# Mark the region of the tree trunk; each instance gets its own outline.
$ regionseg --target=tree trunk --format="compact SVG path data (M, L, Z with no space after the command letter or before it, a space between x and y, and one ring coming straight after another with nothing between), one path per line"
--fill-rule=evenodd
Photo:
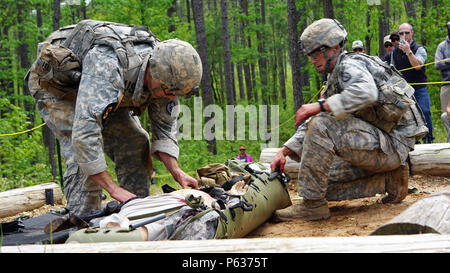
M246 47L251 48L251 40L249 36L247 37L248 14L248 0L240 0L240 3L241 11L246 17L245 19L241 19L241 43L242 47ZM245 81L248 102L250 102L251 101L253 97L252 92L253 85L252 84L252 79L251 75L250 66L248 62L244 62L243 65ZM248 38L247 43L246 42L246 38L247 40Z
M389 22L388 18L390 18L389 11L389 0L386 0L385 4L384 5L380 5L380 14L378 24L379 22L379 57L383 57L386 53L384 45L384 37L389 34L390 34Z
M297 25L299 21L298 12L297 12L295 0L288 0L288 22L289 44L289 53L292 75L292 80L294 103L294 113L298 110L303 103L301 77L301 64L299 59L300 51L298 44L298 39L299 37L297 29Z
M223 41L224 61L225 85L227 100L227 105L234 105L233 87L233 83L231 59L231 54L229 37L228 28L228 21L227 0L220 0L221 7L222 23L222 37Z
M198 46L198 50L202 63L202 68L203 70L201 82L202 96L204 107L213 104L212 87L210 70L208 60L207 49L206 34L204 21L203 8L202 0L191 0L193 13L193 17L196 31L196 37ZM213 140L207 141L208 145L208 149L211 153L215 155L217 154L216 141L215 139L211 139ZM208 118L204 120L206 122L212 118Z
M264 56L265 52L265 46L264 42L266 38L264 32L258 31L256 32L258 43L258 50L259 54L258 63L260 79L262 96L262 101L264 105L268 105L269 91L268 87L267 70L267 58ZM255 7L260 10L261 17L261 21L257 19L257 24L265 25L265 9L264 0L259 1L255 0ZM258 8L258 2L260 3Z
M277 47L276 52L278 62L279 72L279 76L278 74L279 79L280 89L280 93L283 100L283 107L285 110L286 106L286 89L284 73L285 69L284 70L284 65L283 61L284 57L282 53L282 51L280 47Z
M413 18L415 22L416 20L416 13L415 6L416 0L403 0L403 5L404 3L406 13L408 18ZM409 22L412 24L413 26L413 22Z
M176 13L177 3L177 1L175 0L173 0L172 5L167 10L167 17L169 18L173 17L171 16ZM175 24L171 23L168 27L168 33L173 32L177 29L176 28Z
M245 101L245 94L243 78L242 71L242 67L243 69L241 58L236 64L236 73L238 80L239 93L239 97L241 101ZM234 36L234 42L237 46L241 41L240 37L242 32L239 30L241 30L241 26L240 22L235 16L233 22L233 23L235 35ZM232 6L233 10L237 10L238 8L238 3L233 1Z
M368 8L366 15L366 25L368 30L366 35L365 38L365 44L366 54L371 55L370 38L371 38L370 27L370 16L371 8L369 5Z
M332 0L323 0L323 4L324 16L325 18L329 18L334 19L334 12Z
M190 31L191 27L191 20L190 9L190 5L189 0L186 0L186 15L188 24L188 28Z
M53 22L53 29L54 31L58 29L59 29L60 13L60 0L53 0L52 4L53 14L53 18L52 16Z

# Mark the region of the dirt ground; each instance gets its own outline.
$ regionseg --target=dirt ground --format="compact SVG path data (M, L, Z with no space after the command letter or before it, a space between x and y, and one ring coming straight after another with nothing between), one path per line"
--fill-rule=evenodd
M450 178L422 175L415 175L409 178L409 193L405 199L399 204L381 204L382 195L373 197L342 201L337 201L329 202L329 206L331 211L331 216L329 219L320 221L305 221L297 220L289 222L267 222L246 236L246 238L296 237L315 237L338 236L366 236L398 215L414 203L424 197L441 190L450 185ZM34 217L48 212L52 209L64 207L64 203L53 206L46 205L40 208L5 218L0 218L0 222L6 222L11 221L20 216L25 216ZM299 198L296 191L296 187L292 185L290 192L293 203L298 202Z
M246 236L246 238L251 238L292 237L316 237L339 236L366 236L398 215L417 201L433 193L441 190L450 185L450 178L424 175L415 175L409 178L409 193L405 199L400 203L396 204L382 204L381 200L383 195L373 197L350 200L329 202L331 216L329 219L320 221L306 221L296 220L288 222L267 222ZM298 196L296 190L289 190L293 203L298 202Z

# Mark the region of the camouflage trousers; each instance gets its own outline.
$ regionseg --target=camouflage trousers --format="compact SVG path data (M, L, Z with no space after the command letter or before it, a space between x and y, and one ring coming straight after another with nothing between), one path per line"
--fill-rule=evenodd
M324 199L327 192L328 183L339 182L348 182L371 176L376 173L391 171L399 167L401 163L400 158L389 135L363 120L351 116L338 120L326 113L321 113L310 120L305 133L302 146L299 174L299 182L298 189L299 195L308 200L315 200Z
M149 166L151 165L149 135L142 127L137 117L131 115L127 109L120 108L110 115L102 130L104 152L115 164L115 170L118 182L120 186L140 197L144 197L150 195L150 179ZM88 175L84 174L77 163L76 154L72 145L72 128L75 109L75 103L60 98L43 90L38 90L34 95L37 108L44 121L60 142L62 155L65 161L64 186L64 193L66 197L68 209L77 214L90 214L92 209L101 209L101 189Z

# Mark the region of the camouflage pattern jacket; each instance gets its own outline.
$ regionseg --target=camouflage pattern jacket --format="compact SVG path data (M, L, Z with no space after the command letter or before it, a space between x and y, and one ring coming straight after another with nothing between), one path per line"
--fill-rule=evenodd
M152 131L152 143L151 154L158 158L156 152L160 151L168 154L173 157L178 158L179 152L176 135L177 130L176 115L172 115L179 99L172 100L167 98L152 98L150 93L144 85L144 81L148 58L153 49L147 45L136 45L135 50L142 58L142 62L134 80L130 82L124 82L124 72L115 52L111 47L96 44L87 54L83 61L82 74L77 97L75 114L73 124L72 143L76 152L78 162L83 171L89 175L98 173L106 170L106 162L104 156L102 136L102 130L110 115L114 115L114 111L118 108L128 108L135 114L140 114L148 107Z
M328 75L327 82L323 96L326 100L331 110L331 114L338 120L343 118L348 115L353 115L358 111L376 102L379 94L377 83L387 81L387 77L385 69L367 57L357 54L348 54L344 53L339 56L333 71ZM391 137L391 140L385 139L384 134L380 134L380 147L383 151L388 148L387 141L392 141L397 151L384 151L388 154L395 152L399 154L402 164L405 162L410 150L413 150L416 140L416 136L427 132L423 117L415 104L404 116L396 127L387 135ZM296 132L284 145L296 153L291 157L295 160L299 160L308 122L308 120L298 127Z

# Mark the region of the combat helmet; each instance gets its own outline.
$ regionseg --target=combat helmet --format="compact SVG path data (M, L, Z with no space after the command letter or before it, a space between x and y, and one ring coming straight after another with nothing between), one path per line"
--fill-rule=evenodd
M301 49L304 53L309 55L316 50L325 47L332 47L341 44L341 48L345 48L345 45L347 41L347 33L345 29L340 22L334 19L324 18L315 21L305 29L300 38L300 45Z
M169 39L156 44L153 53L149 60L149 72L151 77L156 81L161 83L167 87L171 92L177 96L181 96L188 97L195 93L197 89L202 76L202 65L200 57L195 49L187 42L176 39Z

